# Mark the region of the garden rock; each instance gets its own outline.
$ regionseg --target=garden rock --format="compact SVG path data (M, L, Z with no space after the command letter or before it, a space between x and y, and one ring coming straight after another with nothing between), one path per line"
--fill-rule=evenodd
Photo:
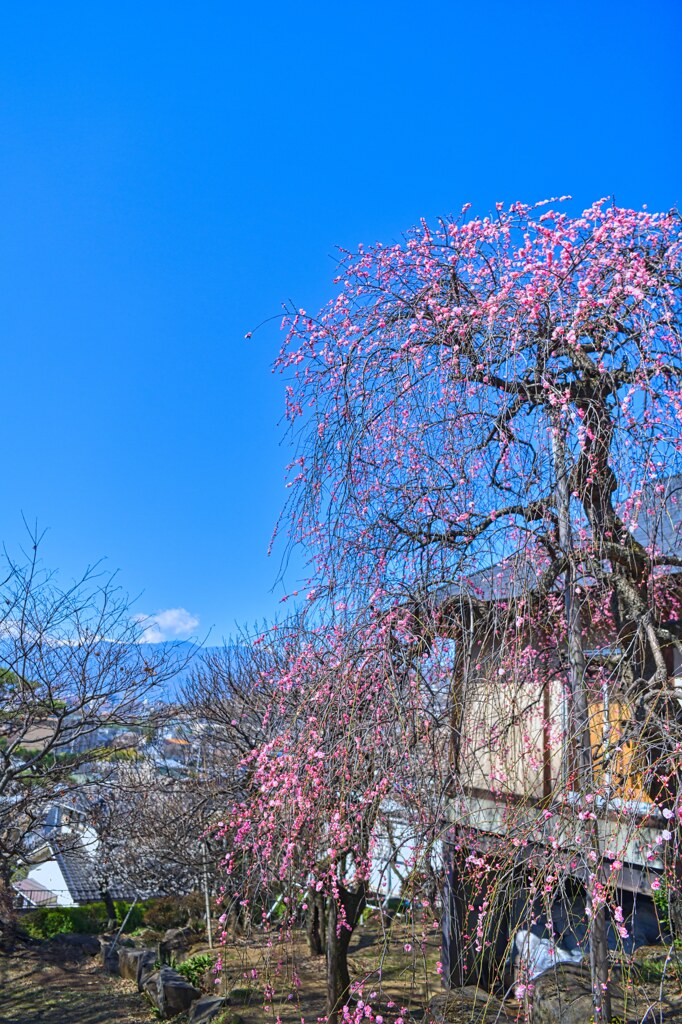
M52 945L66 951L71 952L76 955L80 955L92 957L99 955L101 947L99 939L91 934L71 933L65 933L57 936L52 940Z
M143 990L163 1019L167 1019L188 1010L193 1002L201 997L201 993L182 976L168 966L164 966L148 976L143 985Z
M184 928L176 928L168 930L159 944L159 958L162 963L170 963L173 959L177 959L177 954L189 951L192 932L191 928L186 927Z
M136 980L137 976L137 965L138 951L134 950L120 949L118 960L119 973L122 978L129 980Z
M123 948L119 950L118 961L119 972L122 978L138 983L141 965L141 960L146 960L147 965L156 963L156 955L154 951ZM149 969L147 973L153 973Z
M192 1004L188 1016L188 1024L207 1024L215 1018L228 1003L227 998L212 996L204 996Z
M487 1012L485 1018L501 1022L517 1018L515 1013L513 1018L508 1016L501 1001L491 994L482 989L471 986L453 989L433 997L429 1004L430 1019L441 1024L469 1019L473 1019L472 1015L475 1011L480 1012L484 1007Z
M144 984L149 976L156 970L157 964L157 955L154 950L146 949L141 951L142 954L137 961L137 972L136 981L139 992L142 992Z
M118 973L119 969L119 947L113 945L113 942L107 939L100 939L101 956L103 967L110 973Z
M590 974L589 967L569 962L563 962L555 965L536 977L532 984L532 1007L530 1019L533 1024L555 1024L559 1021L563 1024L585 1024L593 1018L593 1009ZM622 987L612 981L611 988L612 1011L625 1019ZM627 1009L633 1009L631 997Z
M662 971L667 960L670 964L670 973L679 961L679 952L673 947L659 944L657 945L647 945L638 947L634 952L632 959L639 969L644 969L645 974L653 965L658 965Z

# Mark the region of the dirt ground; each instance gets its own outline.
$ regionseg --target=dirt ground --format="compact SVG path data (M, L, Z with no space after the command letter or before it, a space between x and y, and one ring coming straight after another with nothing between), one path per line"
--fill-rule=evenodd
M525 1020L523 1007L512 998L502 1003L486 993L472 988L448 994L447 1007L438 972L439 936L435 929L422 948L406 924L398 922L387 932L374 920L353 934L348 961L354 983L362 983L363 995L389 1024L399 1014L410 1024L426 1024L443 1018L450 1024L499 1024ZM0 1024L153 1024L155 1017L144 998L131 983L104 973L99 956L87 957L56 941L19 948L12 958L0 956ZM231 941L223 948L225 965L217 985L213 976L205 977L205 989L229 996L229 1005L221 1024L299 1024L315 1024L325 1011L324 957L311 957L304 936L299 930L282 942L259 933ZM642 987L645 1004L650 1005L647 1020L682 1022L682 999L676 986L676 1008L655 1008L658 985ZM199 942L190 951L192 955L208 949ZM185 1017L178 1017L175 1024L183 1024ZM663 955L658 947L650 955Z
M153 1018L134 986L104 973L99 957L83 958L71 954L66 958L63 949L53 946L19 948L12 957L0 956L0 1024L151 1024Z
M324 958L310 956L304 934L297 933L280 943L269 943L266 937L258 935L230 943L224 950L225 964L217 991L229 993L234 1024L258 1024L279 1019L285 1024L315 1023L325 1012L325 987ZM381 1011L387 1024L399 1014L407 1020L426 1023L433 1019L429 1011L430 1000L443 995L438 965L441 954L439 929L433 929L422 947L408 925L396 921L388 932L375 919L354 932L349 951L349 964L352 982L362 984L362 995L377 1012ZM517 1002L508 1008L486 994L471 989L450 997L446 1020L452 1024L497 1020L500 1024L517 1019L519 1011ZM275 992L269 1010L265 1010L263 994L269 984Z
M104 973L99 957L87 958L56 943L20 948L12 958L0 957L0 1024L151 1024L155 1019L148 1005L132 984ZM231 941L224 949L225 966L217 985L208 977L206 986L219 994L229 994L230 1002L225 1024L274 1024L278 1016L283 1024L314 1024L325 1012L324 957L310 957L304 935L298 932L282 943L259 934ZM431 1020L427 1009L431 998L442 992L437 967L440 954L438 933L434 931L421 952L408 927L397 923L388 934L375 921L355 933L350 946L349 961L353 982L362 982L365 998L384 1010L386 1022L393 1020L404 1006L412 1022ZM448 1012L448 1020L456 1024L485 1019L485 999L472 993L456 997ZM514 1020L497 1006L491 1019ZM276 992L264 1009L264 995L269 985ZM191 949L191 954L208 951L200 942Z

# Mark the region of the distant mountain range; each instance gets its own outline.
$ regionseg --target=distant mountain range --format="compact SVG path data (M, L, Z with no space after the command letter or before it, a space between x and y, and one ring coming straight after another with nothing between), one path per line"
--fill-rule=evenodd
M181 692L183 685L189 681L192 671L204 654L218 650L216 646L204 647L193 644L189 641L164 641L157 643L140 643L138 647L143 656L153 662L160 656L168 658L170 668L176 673L160 689L159 698L163 700L175 700Z
M151 664L164 661L164 674L170 677L148 693L149 700L175 701L203 655L219 650L218 646L202 647L187 641L165 641L157 643L141 643L130 647L130 664L140 670L139 654ZM64 667L64 681L68 680L73 668L63 664L63 660L56 656L52 665L49 655L50 647L42 647L42 653L33 654L38 662L32 664L31 651L22 662L22 649L18 649L14 638L0 638L0 669L8 668L14 672L21 663L22 673L27 679L44 679L50 675L59 678ZM69 645L54 645L53 652L69 652ZM100 641L95 649L111 648L111 641Z

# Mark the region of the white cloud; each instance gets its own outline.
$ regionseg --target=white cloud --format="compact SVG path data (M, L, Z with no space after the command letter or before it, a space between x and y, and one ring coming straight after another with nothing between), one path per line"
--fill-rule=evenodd
M199 618L183 608L169 608L171 609L160 610L150 615L139 615L134 618L145 628L140 640L146 643L157 643L162 641L187 639L195 632L199 625Z

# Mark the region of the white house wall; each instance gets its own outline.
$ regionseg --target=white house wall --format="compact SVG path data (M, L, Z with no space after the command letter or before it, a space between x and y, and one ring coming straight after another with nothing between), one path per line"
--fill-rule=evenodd
M32 867L27 877L28 882L34 881L55 894L58 906L72 907L77 905L72 898L61 870L55 860L47 860Z

